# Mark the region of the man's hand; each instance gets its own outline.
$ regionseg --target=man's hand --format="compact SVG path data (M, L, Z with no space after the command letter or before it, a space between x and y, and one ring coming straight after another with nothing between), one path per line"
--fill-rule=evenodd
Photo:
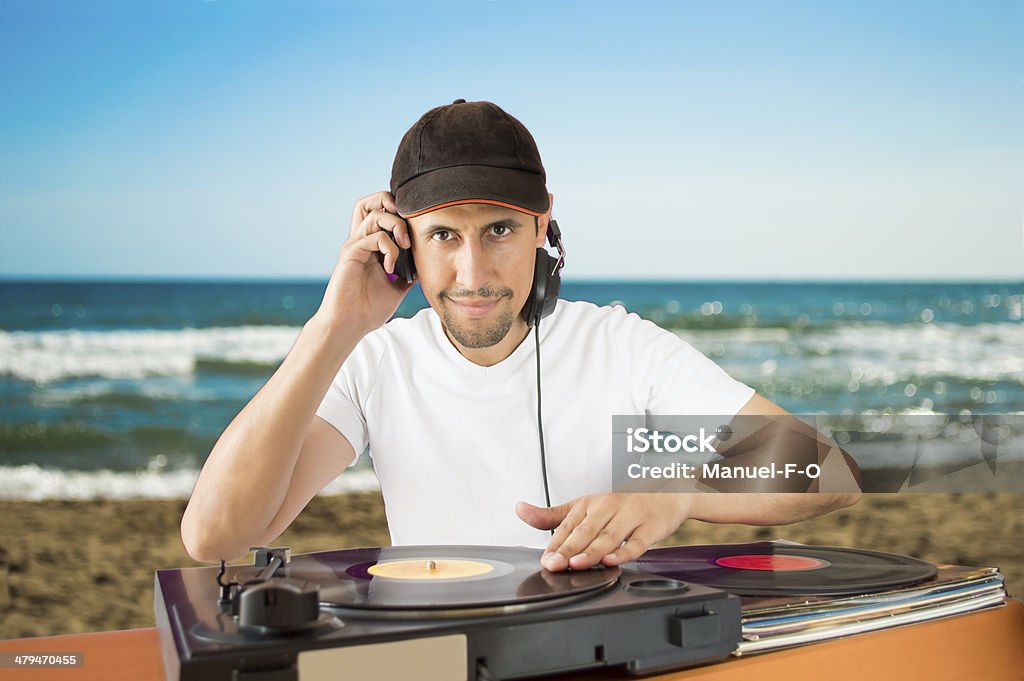
M329 280L322 304L316 315L332 326L343 324L364 335L384 324L394 314L405 295L412 286L403 280L389 281L388 275L392 273L399 253L398 245L407 248L411 247L411 236L407 223L398 215L393 196L388 192L377 192L355 202L348 240L340 248L338 260ZM378 252L383 255L383 268L377 256Z
M689 494L655 493L605 493L582 497L558 506L547 508L534 506L526 502L518 502L516 511L520 518L533 527L545 530L556 529L541 559L542 566L550 570L585 569L600 563L611 567L637 559L652 546L672 534L689 515L692 498Z

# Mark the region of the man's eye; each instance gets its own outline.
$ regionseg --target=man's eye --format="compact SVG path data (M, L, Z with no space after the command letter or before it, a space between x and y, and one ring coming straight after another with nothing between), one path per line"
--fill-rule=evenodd
M495 236L503 236L509 232L509 228L504 225L496 225L491 228Z
M450 232L446 230L437 230L431 234L431 239L439 241L445 241L449 240L450 236Z

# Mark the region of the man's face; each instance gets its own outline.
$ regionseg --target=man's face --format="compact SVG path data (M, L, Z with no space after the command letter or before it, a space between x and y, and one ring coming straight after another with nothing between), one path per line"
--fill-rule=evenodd
M413 244L413 255L421 287L427 300L441 318L451 338L463 347L473 349L489 348L504 340L513 327L526 326L519 315L532 287L536 248L543 244L547 220L541 222L542 229L537 230L532 216L511 209L483 204L467 204L437 210L408 220Z

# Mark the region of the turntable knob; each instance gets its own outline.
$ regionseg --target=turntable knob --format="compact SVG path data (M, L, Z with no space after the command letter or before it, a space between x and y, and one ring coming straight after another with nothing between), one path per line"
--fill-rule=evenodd
M316 585L293 579L275 579L245 588L239 595L238 614L240 627L262 627L281 631L300 628L319 619L319 590Z

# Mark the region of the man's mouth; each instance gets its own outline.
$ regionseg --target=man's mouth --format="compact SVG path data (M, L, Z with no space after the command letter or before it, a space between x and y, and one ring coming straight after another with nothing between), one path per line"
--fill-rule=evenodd
M458 307L458 309L469 316L483 316L490 312L498 303L502 297L496 297L494 298L460 299L448 298L452 303Z

